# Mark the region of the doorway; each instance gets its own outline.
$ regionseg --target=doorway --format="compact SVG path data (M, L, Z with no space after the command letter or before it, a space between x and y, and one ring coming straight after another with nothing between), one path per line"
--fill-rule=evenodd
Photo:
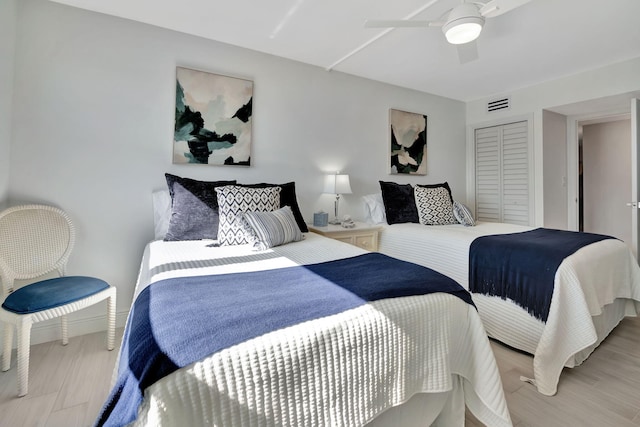
M640 211L639 207L640 193L640 174L638 170L640 151L640 91L596 99L554 107L547 110L566 117L566 136L567 160L566 164L567 182L567 230L579 230L579 209L580 201L579 180L580 176L579 169L580 164L579 157L579 129L584 130L584 125L600 123L630 118L630 136L627 140L630 147L626 152L631 163L631 188L625 200L619 203L627 212L625 223L631 223L631 240L624 239L631 248L633 255L638 259L638 248L640 241ZM585 171L582 163L583 173L583 179ZM554 134L559 137L560 131ZM603 201L600 205L605 206Z
M578 225L580 231L611 235L625 241L632 249L632 232L631 211L628 205L632 191L631 152L631 122L629 114L578 122Z

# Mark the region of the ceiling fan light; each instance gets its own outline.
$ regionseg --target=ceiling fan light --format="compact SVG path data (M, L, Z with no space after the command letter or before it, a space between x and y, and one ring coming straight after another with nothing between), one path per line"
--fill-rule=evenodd
M480 35L484 21L481 17L468 17L448 22L443 27L443 31L448 42L452 44L462 44L470 42L476 39Z

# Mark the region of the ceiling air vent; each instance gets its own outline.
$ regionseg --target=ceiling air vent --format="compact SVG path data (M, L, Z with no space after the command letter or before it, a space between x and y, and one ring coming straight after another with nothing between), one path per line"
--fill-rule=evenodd
M510 99L509 97L505 97L500 99L494 100L487 103L487 110L488 112L492 112L501 110L505 110L510 108Z

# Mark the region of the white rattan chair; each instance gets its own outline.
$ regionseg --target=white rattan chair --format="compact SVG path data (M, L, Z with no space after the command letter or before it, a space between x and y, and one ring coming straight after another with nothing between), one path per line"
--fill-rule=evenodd
M107 346L110 351L114 346L116 288L97 278L82 276L65 276L65 268L75 240L75 231L69 216L58 208L42 205L24 205L7 209L0 213L0 279L2 283L2 307L0 311L0 320L5 324L4 335L2 372L10 369L14 326L17 332L17 352L18 396L25 396L28 391L28 380L31 327L33 323L61 317L63 346L68 343L67 314L84 308L107 299L107 315L108 321ZM35 279L56 271L61 276L35 282L18 288L14 281Z

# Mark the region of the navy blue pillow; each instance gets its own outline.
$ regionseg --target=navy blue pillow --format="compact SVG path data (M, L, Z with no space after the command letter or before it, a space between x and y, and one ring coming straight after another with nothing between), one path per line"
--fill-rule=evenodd
M419 219L415 199L413 187L409 184L399 184L392 182L379 181L388 224L403 223L419 223Z
M165 241L217 239L219 220L217 195L215 189L217 187L236 184L236 180L224 181L200 181L188 178L184 178L166 173L165 175L168 187L172 200L172 211L168 229L164 239Z

